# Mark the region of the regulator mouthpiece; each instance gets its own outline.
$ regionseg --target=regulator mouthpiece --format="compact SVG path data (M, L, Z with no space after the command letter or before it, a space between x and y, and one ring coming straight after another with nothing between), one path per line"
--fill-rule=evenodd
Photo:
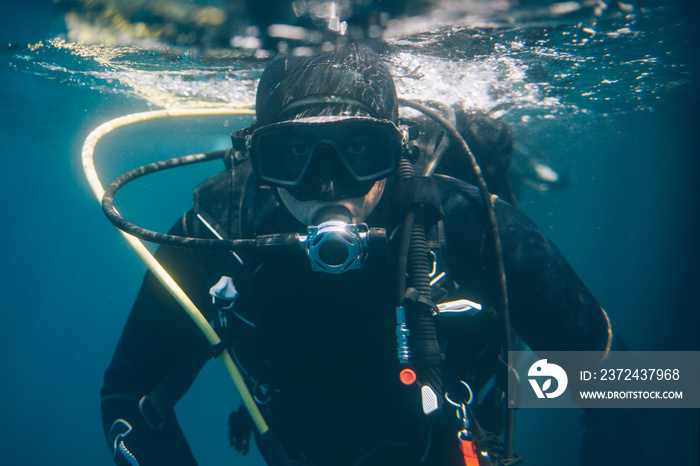
M338 220L330 220L315 226L308 227L307 236L300 237L300 245L305 251L311 263L312 270L338 274L351 270L360 268L368 245L369 229L366 224L351 224Z

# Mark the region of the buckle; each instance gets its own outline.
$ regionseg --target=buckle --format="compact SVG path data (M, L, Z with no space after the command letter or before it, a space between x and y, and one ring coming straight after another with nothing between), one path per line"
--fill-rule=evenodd
M152 401L148 395L144 395L139 401L138 406L143 419L150 428L157 431L163 427L165 423L165 417L157 405Z
M252 134L258 127L257 123L253 123L251 126L235 131L231 133L232 146L234 150L241 152L247 153L247 148L249 145L249 141Z

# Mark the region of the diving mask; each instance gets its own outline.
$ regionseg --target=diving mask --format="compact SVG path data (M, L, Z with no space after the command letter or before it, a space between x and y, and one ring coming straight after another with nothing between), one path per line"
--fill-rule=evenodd
M276 123L258 128L247 138L246 145L255 174L264 182L277 187L294 188L300 186L304 177L318 157L319 152L327 153L330 151L317 151L320 146L329 147L355 181L361 183L371 182L387 177L397 169L402 154L403 146L408 140L408 130L404 127L397 127L393 122L369 117L330 117L326 116Z

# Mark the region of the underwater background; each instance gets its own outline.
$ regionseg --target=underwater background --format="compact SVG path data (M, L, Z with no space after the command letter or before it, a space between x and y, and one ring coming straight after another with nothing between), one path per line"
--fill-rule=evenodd
M558 246L607 311L616 330L634 350L700 350L699 262L700 258L700 121L698 9L696 2L595 3L534 1L530 2L465 2L460 8L392 24L384 54L394 68L400 95L409 98L431 98L489 112L512 125L518 153L513 171L520 206ZM128 113L164 108L237 102L251 106L257 80L267 61L242 48L211 48L188 39L181 42L113 40L109 43L89 42L84 24L76 26L76 2L28 1L3 3L0 18L0 132L3 145L0 184L1 293L0 354L0 463L17 465L112 464L102 431L98 399L103 375L146 269L103 215L88 186L80 161L81 145L90 131L105 121ZM147 123L114 132L99 143L95 158L103 184L127 170L154 160L227 147L231 130L250 124L250 117L218 117ZM229 379L216 360L208 364L176 411L199 465L264 464L255 451L244 459L228 447L228 414L240 404ZM222 167L213 164L152 176L119 194L119 210L136 223L165 231L190 205L192 188ZM530 465L575 465L580 447L580 410L563 410L521 410L516 413L516 450ZM663 450L672 464L699 464L698 410L666 411L664 431L649 425L649 438L640 443L655 457ZM547 183L531 173L537 163L554 169L561 179Z

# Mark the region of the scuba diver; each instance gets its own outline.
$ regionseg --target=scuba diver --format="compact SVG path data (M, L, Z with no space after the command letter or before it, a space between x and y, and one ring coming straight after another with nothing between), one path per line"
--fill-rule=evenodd
M270 442L254 431L261 454L270 465L478 465L515 464L504 392L508 378L507 351L516 336L534 350L608 352L613 336L607 316L556 247L520 211L499 197L452 175L440 159L464 172L470 149L459 153L454 132L448 149L427 127L399 118L399 105L422 106L398 99L391 72L367 46L349 45L339 50L306 57L277 54L261 76L256 99L256 123L233 133L226 169L195 188L194 205L169 232L183 238L253 239L264 246L278 238L299 238L295 246L226 251L161 246L155 256L205 314L222 340L220 347L212 347L181 308L149 271L145 278L105 376L101 397L104 432L117 465L196 465L173 410L207 360L229 349L276 441ZM506 127L482 117L460 115L479 161L508 159L512 147ZM251 428L249 416L242 410L230 416L230 443L243 453L248 451ZM486 177L499 195L508 197L509 190L486 168ZM485 163L486 167L508 166L506 162ZM489 212L493 214L497 231L491 227Z

